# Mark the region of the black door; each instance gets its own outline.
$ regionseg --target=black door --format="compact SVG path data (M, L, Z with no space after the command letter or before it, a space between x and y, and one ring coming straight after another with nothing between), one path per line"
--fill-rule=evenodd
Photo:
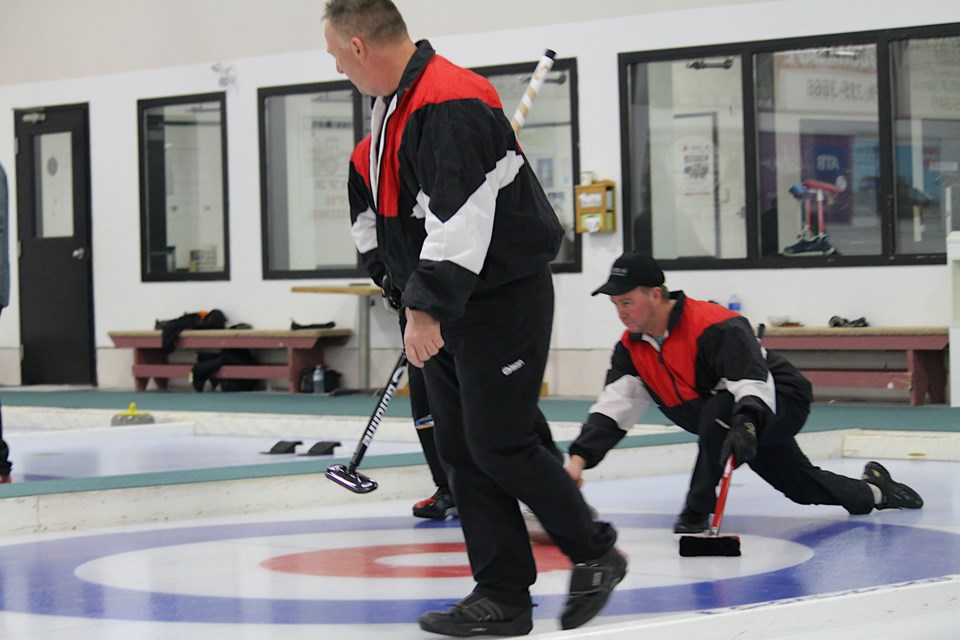
M23 384L96 384L95 349L93 330L89 148L87 104L15 110L15 129L17 140L17 211L19 238L19 293Z

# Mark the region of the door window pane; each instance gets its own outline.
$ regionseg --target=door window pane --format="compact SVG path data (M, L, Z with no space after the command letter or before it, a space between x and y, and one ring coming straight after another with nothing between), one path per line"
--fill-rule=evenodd
M70 131L57 133L43 134L35 137L35 157L38 164L36 171L36 196L34 201L39 205L36 209L36 233L39 238L70 237L74 236L74 228L72 140Z
M745 205L741 63L739 58L722 56L635 64L628 66L628 150L630 161L629 192L630 211L625 211L632 234L629 244L635 249L650 250L657 259L708 258L742 258L747 256Z
M761 256L877 255L881 253L881 232L878 190L880 167L876 45L853 45L764 53L755 56L756 72Z
M226 240L227 201L226 196L224 101L222 93L206 96L140 101L141 139L141 187L143 208L141 229L144 255L144 278L150 280L189 279L221 279L228 275L228 248Z
M946 233L960 230L960 37L907 40L893 43L891 53L893 69L894 99L896 252L902 254L927 253L944 253Z
M335 274L338 270L358 274L358 255L351 236L347 183L349 160L356 138L354 119L356 92L343 83L337 83L337 89L277 93L262 96L263 153L265 160L265 191L266 273L279 276L297 272Z

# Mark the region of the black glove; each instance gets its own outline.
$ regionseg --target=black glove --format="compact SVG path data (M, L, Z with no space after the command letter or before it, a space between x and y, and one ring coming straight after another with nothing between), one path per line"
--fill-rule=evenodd
M733 454L736 467L751 460L757 455L757 429L753 422L747 417L743 415L738 415L733 418L731 426L722 446L720 464L724 466L728 457Z
M402 306L401 297L403 292L393 285L389 274L385 274L380 283L384 305L387 309L395 312L400 310Z

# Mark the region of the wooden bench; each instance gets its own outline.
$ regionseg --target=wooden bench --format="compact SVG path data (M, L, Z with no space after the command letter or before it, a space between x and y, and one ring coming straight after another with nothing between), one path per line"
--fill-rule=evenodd
M286 353L286 364L224 365L212 377L220 379L286 379L291 393L299 391L299 378L302 370L324 364L324 346L339 346L345 344L352 334L351 329L329 329L268 330L239 329L186 330L179 334L174 344L175 350L272 349L284 349ZM165 391L169 378L188 378L194 363L171 363L162 349L162 332L158 330L113 331L108 334L116 347L133 349L134 362L132 369L136 390L141 391L146 389L150 379L154 379L158 388Z
M911 406L923 404L928 393L932 404L946 403L947 374L946 369L946 353L949 343L948 329L944 327L871 327L849 328L768 327L762 340L763 346L779 353L795 363L815 387L850 388L892 388L909 390ZM871 366L855 369L849 361L838 362L835 367L830 357L819 358L830 366L808 365L801 362L802 352L880 352L897 355L906 354L905 368L891 358L882 357Z

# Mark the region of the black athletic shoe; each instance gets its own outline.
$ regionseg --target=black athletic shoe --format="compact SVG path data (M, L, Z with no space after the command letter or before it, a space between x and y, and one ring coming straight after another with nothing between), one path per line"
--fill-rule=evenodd
M812 238L801 238L795 243L783 249L782 255L787 256L828 256L837 253L836 248L831 245L825 234L820 234Z
M430 611L423 614L419 619L420 628L429 632L458 637L469 637L481 635L506 636L527 635L532 629L532 605L512 606L495 602L489 598L472 593L445 612L439 611Z
M895 508L900 509L920 509L923 505L923 501L920 495L907 485L893 481L889 472L878 462L872 461L865 465L861 478L864 481L878 487L882 495L882 502L874 507L879 510Z
M564 630L576 628L591 620L602 610L613 590L623 579L627 571L627 560L615 546L604 555L593 561L575 564L572 570L568 599L561 617L561 625Z
M418 502L414 505L412 511L414 516L427 519L444 520L448 517L458 517L458 511L455 505L453 498L448 489L442 487L437 489L434 495Z
M674 533L681 534L692 534L701 533L709 529L709 514L701 514L694 511L686 506L676 520L674 526Z

